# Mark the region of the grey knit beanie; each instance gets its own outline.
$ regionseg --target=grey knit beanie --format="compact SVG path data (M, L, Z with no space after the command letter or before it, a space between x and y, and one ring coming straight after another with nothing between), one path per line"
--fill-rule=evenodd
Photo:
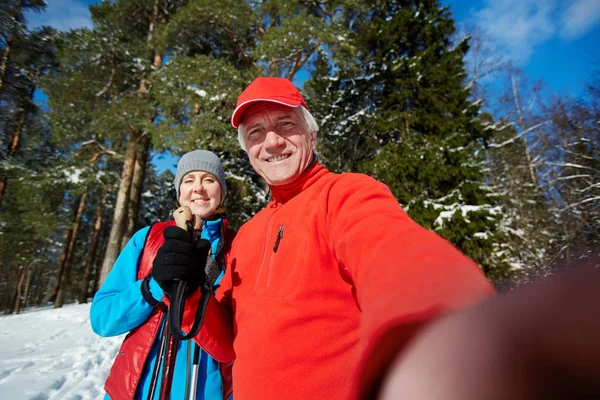
M183 155L179 160L174 182L177 195L177 199L179 199L180 193L180 186L183 176L192 171L204 171L214 175L220 185L223 192L223 200L226 198L227 190L224 168L219 158L215 154L210 151L204 150L194 150Z

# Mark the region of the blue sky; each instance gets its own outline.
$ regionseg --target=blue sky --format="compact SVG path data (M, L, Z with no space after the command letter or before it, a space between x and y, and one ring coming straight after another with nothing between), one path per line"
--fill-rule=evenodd
M541 79L546 83L553 94L566 94L577 97L581 95L594 70L600 72L600 0L441 0L442 5L449 5L458 25L477 24L485 33L504 53L505 57L521 68L534 79ZM47 12L28 14L29 26L50 25L60 30L64 30L92 26L87 6L96 0L48 0ZM169 156L160 161L159 157L154 157L154 162L160 170L171 166L173 162Z
M442 4L449 6L458 24L477 24L505 52L505 56L535 79L541 79L548 85L554 94L565 93L576 96L581 94L594 69L600 70L600 0L441 0Z

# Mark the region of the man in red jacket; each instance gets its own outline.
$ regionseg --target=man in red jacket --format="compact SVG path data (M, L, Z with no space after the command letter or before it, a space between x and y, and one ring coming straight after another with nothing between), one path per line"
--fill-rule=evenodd
M341 399L373 396L395 356L426 323L450 310L472 304L492 295L494 291L476 264L443 239L413 222L401 208L387 186L363 174L337 174L330 172L317 161L314 152L318 127L299 91L287 79L263 77L253 81L239 97L231 122L253 167L269 185L273 198L269 204L241 227L226 261L228 269L217 295L219 302L211 307L220 307L233 318L235 361L233 369L234 399Z

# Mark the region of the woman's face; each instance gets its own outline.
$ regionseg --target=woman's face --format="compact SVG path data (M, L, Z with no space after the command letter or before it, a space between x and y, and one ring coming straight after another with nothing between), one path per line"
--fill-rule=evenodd
M202 171L192 171L183 176L180 186L180 193L179 202L182 206L186 205L190 207L192 213L202 218L206 218L214 214L221 203L222 195L222 191L220 185L216 179L212 174Z

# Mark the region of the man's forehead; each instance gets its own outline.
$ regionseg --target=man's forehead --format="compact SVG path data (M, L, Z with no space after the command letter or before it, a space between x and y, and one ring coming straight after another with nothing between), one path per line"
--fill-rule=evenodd
M242 122L246 124L250 123L256 117L260 117L267 116L271 118L276 118L293 117L297 116L297 112L296 108L291 107L276 103L270 102L258 102L250 106L244 113L242 117Z

